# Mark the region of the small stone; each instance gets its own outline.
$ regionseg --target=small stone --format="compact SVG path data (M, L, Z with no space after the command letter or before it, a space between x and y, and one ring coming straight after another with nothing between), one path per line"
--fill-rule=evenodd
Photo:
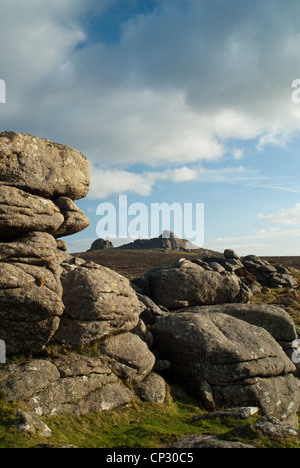
M192 420L194 422L202 420L227 419L225 418L238 419L248 419L259 412L259 407L238 407L236 408L230 408L218 411L216 411L195 416Z
M26 432L32 434L36 435L37 434L41 437L51 437L52 433L51 429L44 423L35 415L31 413L22 411L18 411L17 416L14 422L14 424L18 430Z

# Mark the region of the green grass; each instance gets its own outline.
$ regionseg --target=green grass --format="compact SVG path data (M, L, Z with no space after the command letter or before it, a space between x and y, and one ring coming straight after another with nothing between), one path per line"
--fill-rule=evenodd
M270 441L261 435L259 431L254 431L250 425L244 432L236 434L236 428L246 423L245 422L228 418L224 420L206 421L192 421L193 417L203 413L194 400L181 391L181 400L169 397L167 403L163 404L153 403L143 403L137 400L121 410L94 413L81 416L50 416L41 418L51 429L53 433L50 438L44 439L38 436L27 435L17 431L13 424L18 404L8 404L4 399L0 400L0 448L35 448L42 444L50 444L54 447L67 444L82 448L160 448L185 435L192 434L213 434L227 440L238 440L262 448L300 448L299 440ZM253 422L258 416L251 418Z

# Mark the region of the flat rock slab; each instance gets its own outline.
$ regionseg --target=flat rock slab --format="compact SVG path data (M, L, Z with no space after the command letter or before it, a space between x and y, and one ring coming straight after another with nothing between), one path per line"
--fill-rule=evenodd
M0 243L0 338L6 342L7 353L39 352L52 338L59 326L59 318L63 312L64 306L62 299L62 288L60 280L62 270L56 258L57 248L55 239L48 233L35 232L23 236L12 242Z
M198 415L193 418L193 421L210 420L231 418L232 419L247 419L251 417L259 412L259 407L238 407L236 408L230 408L226 409Z
M54 232L64 223L64 217L54 202L36 195L29 194L26 192L17 188L3 185L0 185L0 239L13 239L34 231Z
M297 339L296 328L294 322L290 315L283 309L277 306L269 304L224 304L222 305L208 306L189 308L184 311L186 312L199 313L223 313L241 320L253 325L259 326L267 330L282 347L285 344L291 348L290 343Z
M78 151L70 147L55 143L47 139L41 138L26 134L11 132L5 132L0 134L0 185L8 185L16 187L26 191L32 194L38 195L52 200L61 196L66 196L74 200L83 198L88 194L90 182L89 167L87 159Z
M17 364L13 364L0 367L0 390L5 394L8 401L22 401L30 411L37 415L51 415L70 414L79 415L87 413L108 410L119 407L131 401L135 396L128 388L123 385L109 367L99 358L95 358L73 354L66 356L61 356L52 360L44 360L34 359Z

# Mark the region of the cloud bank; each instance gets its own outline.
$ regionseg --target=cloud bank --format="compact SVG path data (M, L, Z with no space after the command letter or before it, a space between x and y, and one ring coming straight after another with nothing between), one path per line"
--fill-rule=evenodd
M169 177L175 182L198 179L201 172L195 165L219 162L224 158L232 141L240 140L241 147L233 148L231 161L243 159L242 143L254 139L259 151L267 145L283 145L300 129L300 107L291 102L292 82L299 75L300 4L298 0L289 0L288 6L280 0L242 2L238 0L166 0L154 3L153 8L124 21L119 27L117 40L110 43L90 36L91 17L95 23L121 1L72 0L47 2L43 0L3 0L0 5L1 55L1 77L7 83L7 104L0 109L0 123L2 130L13 130L34 133L77 148L89 158L94 174L91 196L100 198L121 189L148 195L157 181L167 177L166 167L170 167ZM139 175L130 169L135 163L145 167ZM98 182L102 174L106 176L101 186ZM133 6L134 0L121 0Z

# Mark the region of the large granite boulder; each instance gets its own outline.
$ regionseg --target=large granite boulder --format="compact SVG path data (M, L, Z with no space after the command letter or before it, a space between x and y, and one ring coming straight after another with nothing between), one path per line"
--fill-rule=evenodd
M84 198L88 194L90 182L89 165L87 159L78 151L70 147L55 143L47 139L41 138L26 134L11 132L4 132L0 134L0 185L13 186L21 189L32 194L38 195L53 200L61 196L66 196L73 200Z
M73 259L62 264L66 270L62 276L63 300L65 307L64 313L61 319L59 328L54 338L58 342L71 345L78 345L87 344L103 338L108 335L113 335L123 332L128 332L137 326L141 309L141 305L128 279L109 269L91 262L85 262L79 259Z
M149 271L137 284L142 288L141 292L149 296L157 305L165 307L170 310L183 308L200 305L208 305L224 303L249 302L251 297L251 293L237 276L225 271L221 273L214 271L205 270L202 266L187 260L183 260L177 262L171 267L157 269Z
M50 340L58 328L59 324L59 318L63 312L64 306L62 299L62 288L60 280L61 269L56 257L57 248L55 239L47 233L34 232L19 238L12 242L0 243L0 338L5 341L7 353L33 352L40 351Z
M248 323L226 314L218 313L183 313L169 315L160 319L151 329L155 339L155 346L158 350L162 359L167 359L172 363L172 367L178 377L185 382L194 394L205 402L204 395L210 392L210 396L218 406L230 407L239 406L258 406L264 415L275 417L286 424L296 428L298 424L296 414L299 408L300 397L299 380L294 377L295 367L281 347L265 329Z

